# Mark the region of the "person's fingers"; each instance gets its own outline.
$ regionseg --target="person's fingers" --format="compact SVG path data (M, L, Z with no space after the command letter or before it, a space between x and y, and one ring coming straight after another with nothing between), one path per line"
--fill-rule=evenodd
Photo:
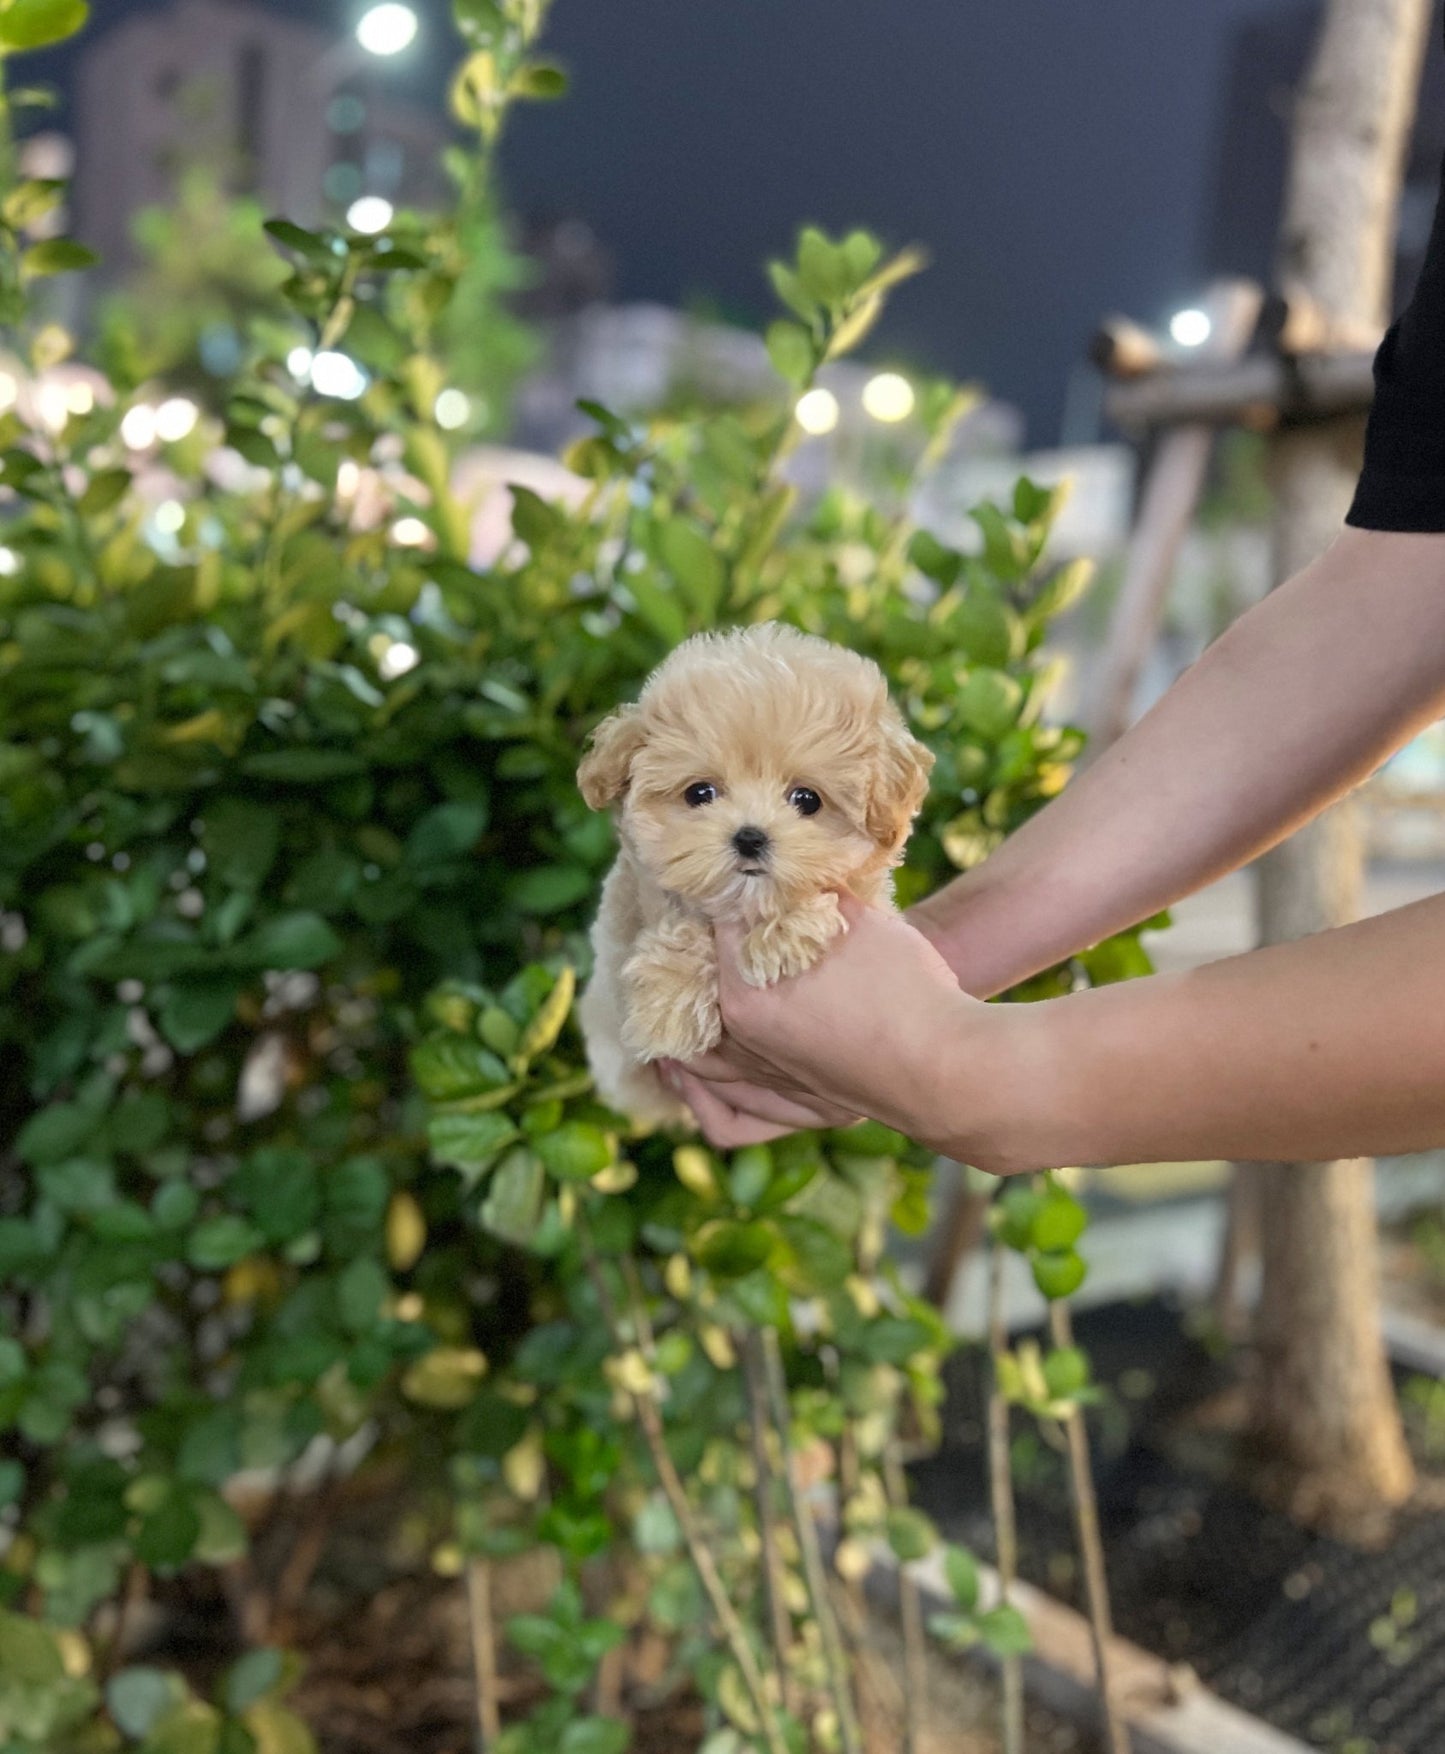
M734 1083L719 1087L695 1076L689 1068L680 1068L675 1089L691 1104L693 1092L700 1089L738 1113L795 1130L809 1130L821 1127L830 1128L850 1125L857 1118L837 1106L800 1093L779 1091L766 1086Z
M768 1142L798 1129L739 1113L699 1081L680 1073L678 1077L678 1089L691 1110L705 1138L715 1147L725 1149Z

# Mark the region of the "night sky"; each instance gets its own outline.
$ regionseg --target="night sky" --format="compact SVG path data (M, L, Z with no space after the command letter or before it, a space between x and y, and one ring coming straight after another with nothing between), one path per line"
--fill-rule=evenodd
M787 248L799 222L872 226L893 243L923 242L934 256L931 271L897 296L895 313L870 348L877 357L978 378L1026 411L1034 443L1055 441L1069 375L1098 316L1115 309L1157 320L1196 293L1204 274L1225 115L1225 73L1233 31L1241 20L1290 11L1297 0L787 0L555 0L548 47L574 74L570 99L520 116L503 155L510 201L532 217L582 216L614 256L619 297L705 303L738 320L760 320L772 314L761 261ZM443 0L421 0L431 42L406 78L419 89L439 86L450 37ZM348 0L285 0L285 10L346 29L361 7ZM155 0L100 0L95 14L108 22Z

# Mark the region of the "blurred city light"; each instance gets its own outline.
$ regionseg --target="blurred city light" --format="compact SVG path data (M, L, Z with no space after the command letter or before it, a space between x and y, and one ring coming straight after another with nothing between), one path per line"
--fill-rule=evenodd
M353 359L339 352L328 350L316 354L311 364L310 379L314 388L322 395L341 400L356 400L364 393L368 382L367 376Z
M36 408L41 424L52 433L60 433L67 423L70 411L66 387L62 383L41 383L36 394Z
M195 427L199 418L200 411L196 403L185 397L174 397L162 403L155 413L155 430L157 438L167 443L175 443L184 439Z
M393 0L385 0L367 11L357 25L356 36L362 47L371 53L380 56L390 56L405 50L415 39L418 29L418 17L412 7Z
M1207 312L1197 308L1188 308L1178 312L1171 318L1169 326L1170 335L1177 345L1190 348L1200 346L1209 339L1214 326Z
M367 195L359 198L352 203L347 213L347 223L353 230L368 235L375 235L385 230L391 223L395 211L391 202L381 196Z
M907 379L897 373L884 372L876 375L867 382L862 393L862 401L865 412L880 422L895 423L906 419L913 411L915 404L915 393Z
M794 411L796 421L803 431L814 436L826 435L837 426L840 411L838 401L831 391L821 387L816 387L806 392L799 398Z
M156 442L157 434L156 410L147 404L141 403L132 407L124 417L120 425L120 436L127 447L133 450L147 450Z
M456 430L466 425L471 416L471 403L465 393L454 387L442 391L437 398L434 411L437 424L445 430Z

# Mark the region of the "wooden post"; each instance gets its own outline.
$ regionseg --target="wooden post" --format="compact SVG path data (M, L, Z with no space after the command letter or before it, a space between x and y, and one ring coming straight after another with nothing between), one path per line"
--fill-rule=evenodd
M1155 638L1181 543L1194 516L1213 449L1214 428L1203 424L1180 424L1162 435L1144 490L1109 631L1089 729L1091 751L1096 754L1123 733L1131 721L1135 690ZM1249 281L1226 281L1212 288L1203 305L1212 322L1210 338L1200 347L1199 357L1225 361L1237 359L1252 338L1263 300L1263 290Z

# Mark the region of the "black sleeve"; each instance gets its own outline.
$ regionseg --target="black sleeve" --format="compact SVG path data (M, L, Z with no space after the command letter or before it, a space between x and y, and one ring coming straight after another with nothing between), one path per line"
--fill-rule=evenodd
M1346 522L1365 529L1445 533L1445 175L1442 171L1442 191L1419 280L1407 309L1383 339L1375 360L1375 394L1366 434L1364 467Z

